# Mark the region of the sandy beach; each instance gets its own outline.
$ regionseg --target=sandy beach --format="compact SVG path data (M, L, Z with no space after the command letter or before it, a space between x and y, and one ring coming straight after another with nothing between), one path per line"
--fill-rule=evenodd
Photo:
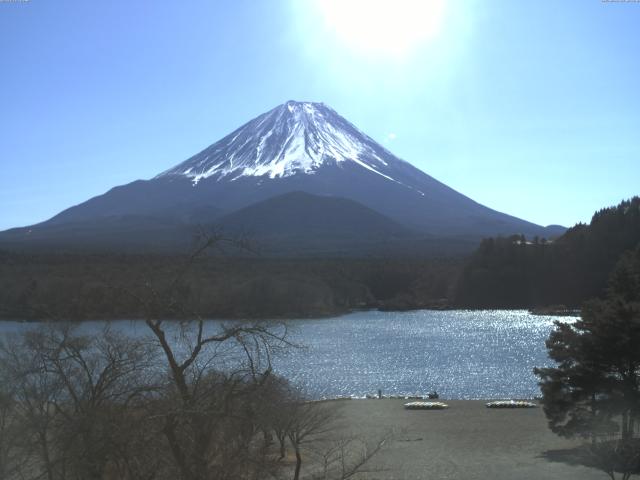
M344 431L372 438L383 435L385 431L395 430L395 439L372 459L368 469L372 471L357 478L380 479L514 480L520 479L533 480L586 480L606 478L605 474L594 469L573 465L559 460L563 453L581 443L556 437L548 428L542 408L522 409L488 409L485 405L486 401L445 401L449 406L447 410L430 411L404 410L403 405L407 400L384 399L380 400L339 400Z

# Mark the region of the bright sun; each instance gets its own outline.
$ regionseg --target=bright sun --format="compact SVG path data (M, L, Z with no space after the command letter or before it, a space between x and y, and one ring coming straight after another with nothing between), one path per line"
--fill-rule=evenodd
M319 8L329 29L334 31L345 46L366 54L384 54L398 56L404 56L415 48L437 36L440 31L445 7L445 0L317 0Z

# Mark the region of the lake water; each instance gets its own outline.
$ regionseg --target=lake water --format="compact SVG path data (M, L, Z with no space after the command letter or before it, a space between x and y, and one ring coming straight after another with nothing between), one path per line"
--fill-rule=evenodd
M544 343L557 317L532 315L525 311L423 311L408 312L359 312L333 318L288 321L292 341L304 347L285 350L274 359L274 370L283 375L315 397L358 396L376 393L379 388L386 394L423 394L436 389L443 399L530 398L539 395L536 377L531 373L534 367L550 365ZM30 327L30 323L0 322L0 335ZM138 335L147 328L140 322L116 322L119 328ZM102 322L87 322L85 329L100 328Z

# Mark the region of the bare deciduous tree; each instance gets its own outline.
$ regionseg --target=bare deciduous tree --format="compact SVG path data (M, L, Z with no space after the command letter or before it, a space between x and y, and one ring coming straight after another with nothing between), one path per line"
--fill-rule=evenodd
M148 335L128 336L108 327L99 332L83 331L82 327L63 324L28 329L22 336L5 341L0 346L0 477L4 480L167 480L252 479L279 478L293 470L294 479L300 479L303 458L333 442L342 447L331 452L324 464L325 478L347 478L360 469L378 448L354 456L355 439L344 443L330 436L336 415L334 404L309 402L285 381L272 373L273 352L289 345L286 326L261 322L209 322L186 308L184 274L203 251L224 241L221 237L212 237L190 259L186 267L162 287L147 282L138 290L128 293L144 310ZM295 469L285 460L287 442L296 454ZM190 321L169 321L163 316L167 311ZM333 468L338 457L342 468Z
M376 439L371 443L367 442L363 437L355 435L350 436L340 437L327 443L325 447L317 447L314 452L319 459L320 471L312 476L312 480L345 480L351 478L360 473L370 472L366 468L369 462L386 444L390 442L393 436L390 432ZM379 473L381 469L375 469L374 471Z
M0 349L3 375L13 385L12 400L16 404L11 414L13 420L20 423L19 447L23 457L32 459L22 470L22 476L37 478L42 477L52 480L66 478L103 479L109 464L116 462L123 440L123 432L130 432L129 405L153 389L140 374L144 371L149 372L149 366L155 361L143 342L123 336L106 329L97 336L81 335L67 324L26 332L23 338L4 343Z

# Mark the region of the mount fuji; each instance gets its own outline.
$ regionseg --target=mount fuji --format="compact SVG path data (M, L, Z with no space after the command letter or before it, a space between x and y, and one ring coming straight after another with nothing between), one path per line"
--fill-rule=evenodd
M195 225L216 226L228 230L255 233L257 241L288 249L293 245L305 250L322 250L319 245L331 245L332 253L348 247L355 250L369 246L393 248L452 239L474 242L482 237L503 234L550 236L562 233L563 227L543 227L488 208L463 195L395 156L329 107L321 103L288 101L250 121L192 157L148 180L139 180L112 189L81 204L74 206L39 224L0 232L0 243L14 247L30 247L136 249L182 249Z

